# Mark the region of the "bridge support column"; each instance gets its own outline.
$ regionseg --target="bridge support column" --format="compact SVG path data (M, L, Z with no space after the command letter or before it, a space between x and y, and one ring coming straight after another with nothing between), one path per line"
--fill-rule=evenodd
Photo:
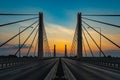
M56 57L56 45L54 45L54 57Z
M67 45L65 45L65 57L67 57Z
M39 58L43 58L43 13L39 13L39 21L38 34L38 56Z
M77 18L77 56L78 58L82 57L82 24L81 13L78 13Z

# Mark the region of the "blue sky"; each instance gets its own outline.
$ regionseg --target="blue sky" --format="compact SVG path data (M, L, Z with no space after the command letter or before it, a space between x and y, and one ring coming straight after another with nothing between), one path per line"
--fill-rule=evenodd
M108 0L110 1L106 0L0 0L0 12L7 13L37 13L41 11L44 12L45 18L45 20L51 23L54 23L62 25L68 26L72 27L70 26L71 24L69 23L73 23L74 20L75 22L77 12L82 12L84 14L89 14L100 13L104 13L108 14L115 13L115 14L120 13L120 0Z

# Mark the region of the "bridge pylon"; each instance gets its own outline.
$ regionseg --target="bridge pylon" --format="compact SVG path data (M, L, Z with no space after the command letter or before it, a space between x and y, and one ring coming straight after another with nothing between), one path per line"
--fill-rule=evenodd
M67 45L65 45L65 57L67 57Z
M54 43L54 57L56 57L56 45Z
M83 14L79 13L77 15L77 56L78 58L82 57L82 22L81 15Z
M43 26L44 28L43 23L43 13L39 12L39 21L38 34L38 56L39 58L43 58L43 52L44 54L43 47Z

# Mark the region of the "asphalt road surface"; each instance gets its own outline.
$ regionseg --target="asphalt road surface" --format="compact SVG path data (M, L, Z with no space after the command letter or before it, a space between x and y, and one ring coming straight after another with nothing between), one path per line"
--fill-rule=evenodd
M11 68L0 70L0 80L44 80L44 79L47 75L53 66L57 63L58 63L58 58L54 59L42 60L29 64L18 66ZM61 61L63 61L67 66L72 73L75 77L78 80L120 80L120 71L118 70L116 70L108 68L95 65L94 65L87 63L85 63L80 61L64 58L62 58ZM61 80L60 78L59 80Z
M49 60L43 60L33 63L32 63L28 65L29 64L22 66L14 67L9 69L1 70L0 71L0 80L44 80L44 79L48 73L57 61L57 59L51 59Z
M78 80L120 80L120 71L111 69L109 68L99 66L86 63L75 60L67 59L62 59L66 64L76 78Z

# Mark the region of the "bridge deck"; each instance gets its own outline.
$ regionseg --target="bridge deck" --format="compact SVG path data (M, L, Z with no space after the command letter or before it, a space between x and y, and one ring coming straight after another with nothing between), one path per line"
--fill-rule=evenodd
M27 64L22 65L18 66L10 67L12 68L4 69L0 70L0 80L120 80L120 71L118 70L111 69L106 67L99 66L87 63L76 60L74 60L66 58L60 58L62 59L56 58L52 58L54 59L41 60Z
M120 71L112 69L105 67L95 65L86 63L85 62L81 62L76 60L67 59L63 59L64 61L67 65L73 74L77 79L78 80L120 80Z
M23 66L18 66L15 68L11 68L3 70L0 70L0 80L43 80L46 76L55 63L56 63L57 59L51 59L47 60L41 60L37 62L29 64L28 66L28 64Z

